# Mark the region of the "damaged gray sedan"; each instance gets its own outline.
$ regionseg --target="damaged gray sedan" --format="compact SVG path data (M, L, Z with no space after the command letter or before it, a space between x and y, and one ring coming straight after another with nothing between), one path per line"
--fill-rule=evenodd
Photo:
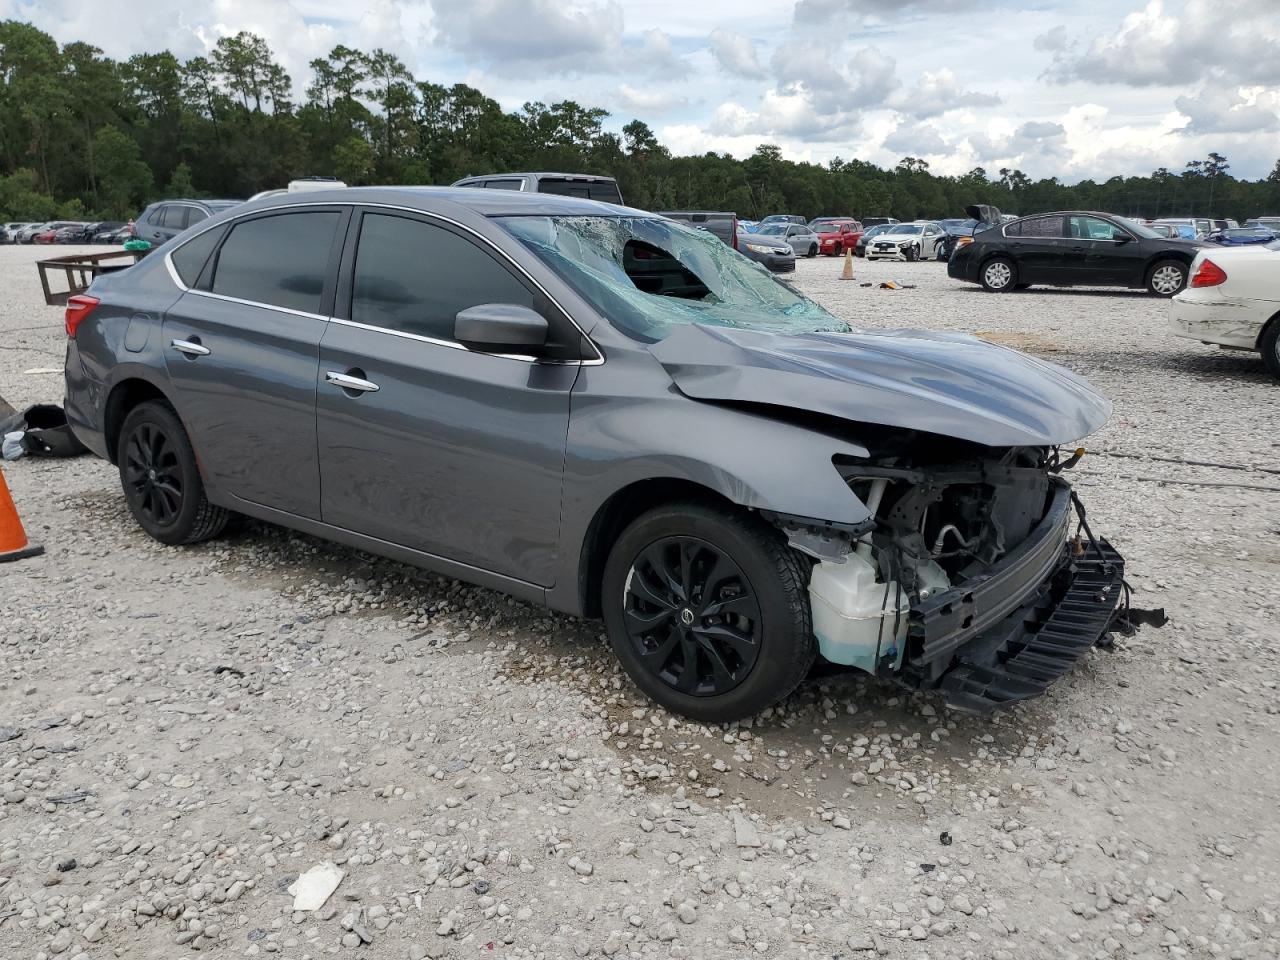
M638 211L560 196L420 188L358 188L246 204L200 225L125 270L100 277L67 307L66 411L77 437L119 467L124 498L144 531L170 545L213 538L237 512L478 583L572 614L603 618L619 661L643 691L670 710L710 722L750 716L792 692L820 657L919 689L939 689L953 705L981 711L1037 695L1110 630L1123 592L1123 560L1090 526L1063 473L1079 458L1069 447L1106 421L1110 403L1069 371L966 336L911 331L859 332L707 234Z

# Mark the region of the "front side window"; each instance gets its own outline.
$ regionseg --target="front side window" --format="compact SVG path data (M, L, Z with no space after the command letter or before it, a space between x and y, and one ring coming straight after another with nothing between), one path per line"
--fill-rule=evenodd
M1070 221L1070 234L1073 239L1081 239L1099 241L1113 241L1117 235L1123 235L1124 231L1109 222L1096 217L1088 216L1071 216Z
M408 218L382 214L364 214L354 266L351 318L355 322L453 343L456 313L479 304L502 303L534 307L533 293L502 264L475 243L443 227Z
M202 209L194 207L188 208L188 215L186 223L188 227L208 218L208 214Z
M681 325L726 326L790 334L823 331L848 331L851 327L706 232L664 219L649 217L558 217L532 216L500 218L496 220L621 331L642 341L657 342Z
M234 226L218 254L212 285L212 293L313 314L320 312L321 298L329 271L330 254L340 214L334 211L310 211L267 216L241 222Z

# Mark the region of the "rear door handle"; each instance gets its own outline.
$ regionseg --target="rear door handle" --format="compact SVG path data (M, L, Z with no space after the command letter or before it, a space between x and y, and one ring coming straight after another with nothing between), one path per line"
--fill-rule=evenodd
M212 351L196 341L177 339L171 340L171 347L190 357L208 356Z
M363 378L344 373L333 371L327 371L325 377L326 382L340 387L345 390L350 390L362 392L376 392L380 389L377 384Z

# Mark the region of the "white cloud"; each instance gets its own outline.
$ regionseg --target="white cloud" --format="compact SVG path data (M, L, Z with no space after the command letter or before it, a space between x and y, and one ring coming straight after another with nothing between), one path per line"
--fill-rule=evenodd
M1104 30L1087 44L1063 43L1056 52L1047 77L1058 82L1080 81L1101 84L1152 85L1182 85L1199 81L1216 71L1242 82L1280 83L1280 58L1275 54L1280 41L1280 17L1275 0L1234 0L1228 5L1219 0L1186 0L1181 5L1164 0L1149 0L1144 7L1125 16L1117 30Z
M1002 102L999 95L970 90L963 90L951 69L943 68L934 72L925 72L915 84L902 87L889 101L891 105L903 112L922 119L938 116L944 113L969 107L985 107L994 106Z
M1243 91L1237 87L1219 84L1208 84L1194 96L1180 96L1174 102L1177 110L1189 119L1183 131L1198 134L1263 134L1280 130L1280 91L1263 88L1253 88Z
M924 123L912 121L901 125L882 141L884 148L902 156L913 156L917 157L944 154L950 151L951 147L934 127Z
M619 103L632 112L649 115L665 114L674 109L688 105L688 99L674 91L648 88L638 89L625 83L616 90L614 102Z
M748 37L718 28L712 31L708 39L710 51L715 59L724 70L733 75L749 79L762 79L768 75L759 60L755 46Z

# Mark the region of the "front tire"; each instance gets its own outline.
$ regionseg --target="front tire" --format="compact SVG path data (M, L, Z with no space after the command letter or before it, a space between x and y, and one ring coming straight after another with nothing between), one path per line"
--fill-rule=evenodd
M1152 266L1147 277L1147 288L1149 292L1157 296L1166 297L1172 297L1181 291L1186 285L1188 273L1187 265L1177 260L1167 259L1158 262Z
M808 258L812 258L816 257L818 253L818 249L817 245L811 245L808 251L807 256Z
M788 546L780 533L757 517L726 508L690 502L660 507L641 516L624 531L613 546L604 570L602 605L609 640L624 669L645 694L670 711L704 722L726 722L754 715L790 694L806 676L817 655L808 597L809 562Z
M131 513L145 532L158 541L171 545L191 544L215 537L226 527L230 514L226 509L211 504L207 499L193 449L180 420L171 406L164 401L152 400L138 405L125 418L117 443L117 458L123 492Z
M982 287L989 292L998 293L1006 292L1014 288L1017 281L1015 264L1008 257L995 257L982 266L980 280Z
M920 249L915 246L910 246L905 253L905 260L908 262L917 262L920 258Z

